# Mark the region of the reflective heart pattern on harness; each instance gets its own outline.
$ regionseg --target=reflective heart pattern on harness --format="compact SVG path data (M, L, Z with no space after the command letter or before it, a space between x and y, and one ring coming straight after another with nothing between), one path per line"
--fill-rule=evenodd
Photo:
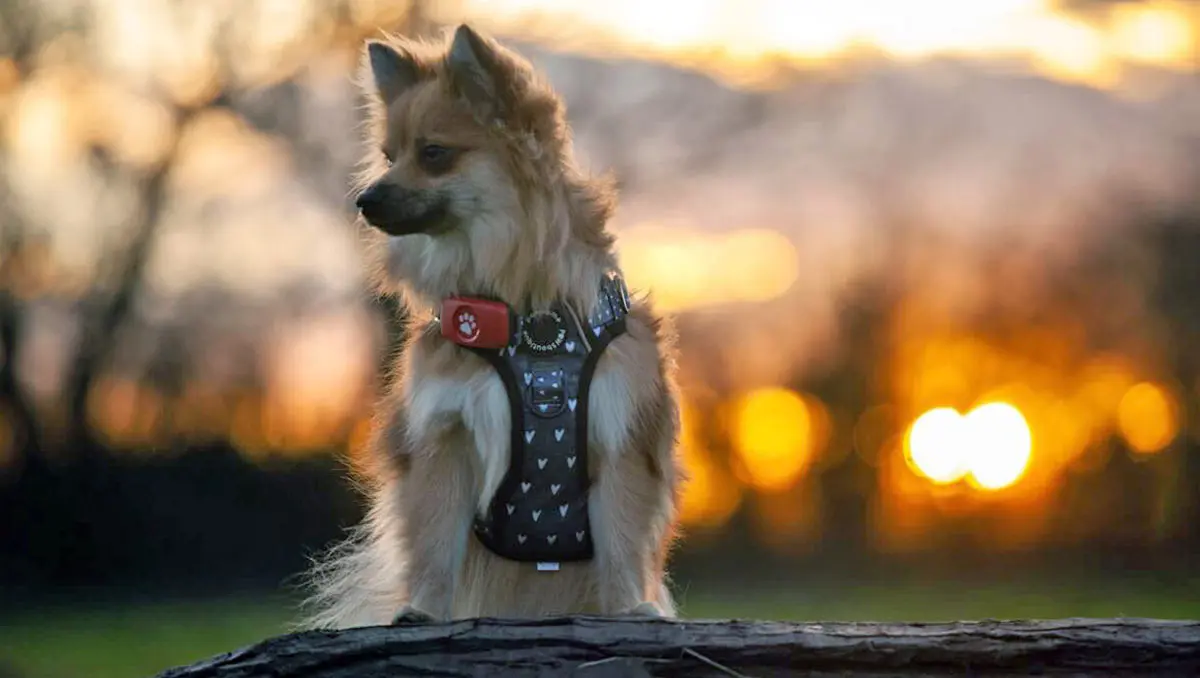
M588 505L589 476L587 466L586 433L588 386L599 357L610 341L625 331L624 321L629 312L628 297L618 277L611 277L602 282L595 309L587 318L558 302L550 309L515 317L512 344L497 351L474 351L488 360L504 379L511 407L513 432L511 462L490 506L476 521L476 534L490 550L507 559L536 563L588 560L593 557Z

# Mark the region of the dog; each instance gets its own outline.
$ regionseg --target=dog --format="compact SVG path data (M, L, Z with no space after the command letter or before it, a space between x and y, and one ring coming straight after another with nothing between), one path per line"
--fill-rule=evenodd
M388 36L366 42L359 75L367 114L365 162L354 186L369 273L377 292L402 298L409 322L391 384L375 409L368 462L359 471L370 506L362 523L314 567L309 627L334 628L488 617L530 618L569 614L678 616L665 573L668 553L678 535L677 506L684 474L676 455L679 415L673 331L645 294L633 298L624 287L608 224L616 203L612 177L588 177L576 164L563 101L523 56L463 24L440 40L421 41ZM486 349L474 344L483 329L502 339ZM558 473L540 485L537 473Z

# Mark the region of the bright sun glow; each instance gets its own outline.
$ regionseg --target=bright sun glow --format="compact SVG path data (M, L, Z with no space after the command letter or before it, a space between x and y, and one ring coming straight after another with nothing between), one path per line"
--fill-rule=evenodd
M795 245L779 232L765 229L739 229L716 233L652 227L639 227L622 233L619 243L622 262L628 280L634 288L653 290L656 305L662 310L677 311L725 303L766 301L784 294L798 277L798 258Z
M1010 486L1018 481L1027 468L1032 453L1032 433L1022 413L1009 403L995 402L979 406L964 416L952 408L936 408L921 415L911 426L905 440L906 456L914 470L938 484L953 483L967 476L974 485L987 490L995 490Z
M1099 9L1086 18L1065 13L1053 0L757 0L669 0L651 2L572 0L457 0L435 10L444 21L466 16L478 17L495 28L583 49L632 52L703 63L731 76L751 75L757 66L778 57L801 62L834 58L857 49L867 48L901 60L949 54L1024 58L1046 75L1103 86L1113 84L1124 62L1133 61L1180 69L1194 69L1198 18L1194 9L1180 0L1154 0Z
M962 478L967 472L965 453L968 447L962 414L951 408L936 408L925 413L914 422L907 437L908 456L917 469L935 483L942 484L954 482Z
M1025 418L1015 407L1006 403L990 403L974 409L964 417L965 428L972 448L968 463L971 477L981 488L992 490L1006 487L1016 482L1024 472L1029 462L1032 448L1032 436Z

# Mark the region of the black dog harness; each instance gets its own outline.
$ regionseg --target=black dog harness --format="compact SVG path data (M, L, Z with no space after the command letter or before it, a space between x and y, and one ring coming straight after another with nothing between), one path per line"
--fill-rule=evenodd
M588 395L596 365L606 346L624 331L630 304L627 290L620 276L612 273L601 281L596 309L586 320L567 304L556 302L549 311L516 316L509 344L502 349L467 347L490 363L503 381L509 397L512 426L510 465L486 513L477 517L473 529L480 542L499 556L516 561L539 563L539 569L556 570L557 563L592 559L594 548L588 514L589 475L587 465Z

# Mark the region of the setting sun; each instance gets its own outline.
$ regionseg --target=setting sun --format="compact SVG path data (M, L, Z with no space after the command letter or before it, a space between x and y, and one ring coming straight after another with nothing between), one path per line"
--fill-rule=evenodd
M1008 403L994 402L979 406L964 416L952 408L944 407L929 410L914 421L905 440L906 459L915 471L937 484L950 484L966 477L973 485L986 490L998 490L1016 483L1026 471L1032 452L1032 434L1025 418L1018 409Z
M1010 404L997 402L983 405L969 412L964 418L965 428L970 441L971 451L968 462L971 479L984 489L995 490L1014 484L1023 474L1028 464L1032 449L1032 436L1028 425L1022 413Z
M940 484L955 482L963 477L967 471L966 451L969 443L965 436L963 416L952 408L943 407L931 410L922 415L913 423L906 440L907 453L912 464L924 475L934 482Z

